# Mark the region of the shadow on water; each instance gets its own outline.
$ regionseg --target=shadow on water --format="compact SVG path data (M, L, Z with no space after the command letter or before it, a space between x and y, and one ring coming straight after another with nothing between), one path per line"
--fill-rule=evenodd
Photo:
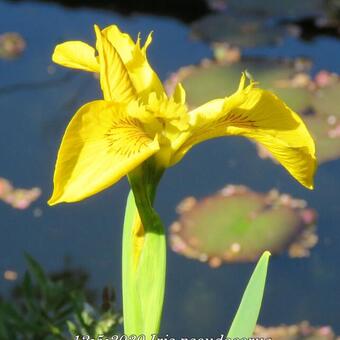
M114 0L116 1L108 0L90 1L72 0L38 0L45 3L57 3L67 8L71 8L75 9L80 8L90 8L107 10L122 14L123 15L128 16L136 14L143 14L172 17L176 18L184 22L191 22L211 12L205 0L185 0L187 1L177 0L158 1L156 0L145 0L141 1L137 0ZM10 0L15 3L19 3L24 0Z

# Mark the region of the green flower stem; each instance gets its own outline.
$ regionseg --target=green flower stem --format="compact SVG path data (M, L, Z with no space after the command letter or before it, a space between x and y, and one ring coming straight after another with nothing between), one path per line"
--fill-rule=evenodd
M127 214L124 225L123 246L123 296L124 318L124 330L127 335L134 334L138 335L143 334L149 339L151 335L159 332L163 306L166 271L166 241L164 228L161 220L159 216L153 208L153 203L158 183L164 171L160 170L156 171L153 163L147 162L141 167L129 174L129 181L133 192L134 200L129 194ZM144 228L144 236L142 248L139 258L137 268L134 264L134 233L133 226L136 216L138 212ZM135 215L130 215L132 211Z

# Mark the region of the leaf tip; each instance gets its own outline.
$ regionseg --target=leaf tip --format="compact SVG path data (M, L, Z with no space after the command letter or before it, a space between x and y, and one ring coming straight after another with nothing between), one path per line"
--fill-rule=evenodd
M266 250L267 251L264 251L263 255L267 257L270 257L271 255L270 251Z

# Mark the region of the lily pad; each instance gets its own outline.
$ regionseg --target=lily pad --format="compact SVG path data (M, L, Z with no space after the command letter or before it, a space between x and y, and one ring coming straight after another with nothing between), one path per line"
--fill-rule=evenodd
M232 45L238 46L242 48L247 47L256 47L262 45L271 45L279 43L285 33L283 26L275 26L264 21L259 17L238 17L228 14L217 13L206 16L192 24L191 36L209 42L225 42Z
M317 116L305 118L305 121L315 141L317 154L317 158L319 163L323 163L329 161L337 159L340 157L340 120L336 120L333 115L327 118Z
M210 8L231 11L238 11L239 13L256 14L271 17L275 16L282 18L297 18L313 16L319 16L323 13L324 5L322 0L299 0L301 1L291 0L280 1L278 0L255 0L257 1L249 0L209 0Z
M307 87L310 81L310 77L306 72L310 67L310 62L298 59L294 61L274 60L248 58L236 63L227 63L219 61L205 60L198 66L189 66L181 69L170 77L166 84L167 88L171 92L174 88L177 82L182 82L187 94L187 101L190 107L195 107L215 98L224 97L231 94L237 89L240 79L241 73L247 70L260 85L262 87L273 91L292 107L296 111L301 111L310 104L311 94Z
M339 76L325 71L321 71L316 76L314 81L316 89L315 90L312 98L311 105L315 113L315 116L307 116L305 120L312 133L315 138L318 158L319 162L324 162L337 159L340 157L340 109L339 105L340 85L340 81Z
M315 82L318 87L315 92L312 98L311 104L316 112L319 114L328 116L334 116L340 120L340 108L339 104L340 88L340 80L338 75L329 73L324 71L317 74Z
M266 194L254 192L243 186L228 185L218 193L200 200L190 197L181 202L178 207L179 219L171 225L170 232L171 247L175 251L187 257L197 259L204 262L208 262L210 266L216 267L225 262L255 262L265 250L269 250L273 255L280 254L286 250L291 257L301 257L309 255L309 250L317 243L317 237L315 233L315 226L316 214L314 210L308 208L305 201L294 199L286 194L279 194L275 189Z
M334 340L338 339L331 328L332 327L327 326L317 327L313 327L306 321L299 324L290 326L282 325L282 326L266 328L258 325L255 330L254 335L259 338L281 340Z
M315 142L317 159L319 164L334 160L340 158L340 118L338 119L334 116L330 116L328 117L317 114L314 115L302 117L307 126ZM276 162L270 153L260 144L256 143L256 144L260 158L264 159L269 158L273 159Z
M242 71L247 70L259 84L263 88L271 90L286 102L290 107L301 115L315 140L316 144L318 162L323 163L340 158L340 108L338 102L340 91L340 76L326 71L320 71L312 80L308 73L310 66L307 61L298 59L294 61L255 59L244 59L234 62L226 62L220 50L221 61L204 60L199 66L189 66L181 69L170 77L166 84L168 91L172 92L177 81L182 83L187 93L187 101L190 107L194 108L210 100L232 94L236 90ZM271 154L260 145L257 144L260 158L271 158ZM236 55L234 51L230 51L232 60Z
M320 71L310 83L308 86L310 94L310 103L306 106L305 110L297 110L303 113L302 117L313 137L315 141L317 157L319 163L323 163L340 158L340 109L339 105L340 85L340 80L338 75L325 71ZM271 154L260 145L257 144L260 158L272 158Z

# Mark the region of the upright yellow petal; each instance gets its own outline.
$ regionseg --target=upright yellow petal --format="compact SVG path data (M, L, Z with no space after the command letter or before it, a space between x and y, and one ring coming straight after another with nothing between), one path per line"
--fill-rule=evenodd
M313 178L316 167L315 147L314 142L301 118L271 92L256 88L253 84L245 88L243 83L235 94L228 98L214 100L190 112L192 129L174 156L173 163L178 162L192 146L202 141L212 138L231 135L239 135L253 139L264 145L283 166L287 169L290 174L306 187L313 188ZM245 81L243 76L241 83Z
M137 92L143 99L147 99L147 95L151 92L155 92L160 95L164 93L164 90L162 84L157 75L151 67L147 59L146 52L147 48L152 41L152 37L151 32L149 35L144 46L140 48L140 40L138 37L137 43L134 43L129 35L121 32L117 26L111 25L102 31L103 36L113 45L119 54L127 69L132 82Z
M130 76L119 54L111 43L101 32L97 25L95 29L97 40L96 46L99 55L100 71L100 81L105 100L120 102L128 102L135 98L136 91L131 81Z
M184 104L185 104L186 100L186 93L184 88L181 83L177 83L175 90L173 94L174 101L177 103Z
M158 142L148 137L141 128L138 121L125 115L126 106L122 104L115 104L104 101L93 101L80 108L68 125L59 150L54 176L54 189L53 194L48 203L52 205L62 202L73 202L81 200L109 187L152 155L159 149Z
M115 48L119 54L125 64L132 59L133 55L133 52L136 46L136 45L128 34L126 33L121 32L117 26L115 25L110 25L101 31L103 35Z
M89 45L83 42L79 41L70 41L57 45L52 56L52 60L56 63L66 67L78 69L93 72L99 72L100 67L98 62L95 56L95 49Z

